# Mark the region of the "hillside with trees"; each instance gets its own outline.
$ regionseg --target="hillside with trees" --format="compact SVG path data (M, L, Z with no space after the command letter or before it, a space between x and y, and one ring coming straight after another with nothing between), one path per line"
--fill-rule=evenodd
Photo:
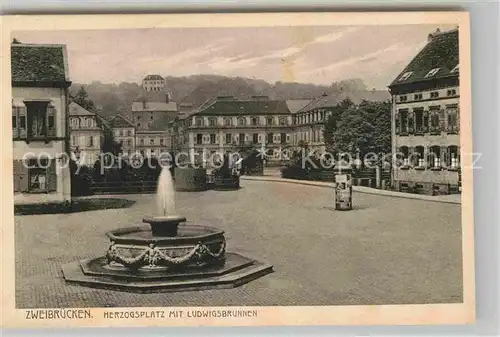
M165 77L167 92L171 94L171 99L178 103L190 103L195 107L216 96L225 95L231 95L243 99L256 95L265 95L273 99L309 99L318 97L325 93L332 94L342 91L365 91L366 87L361 79L350 79L332 83L330 86L304 83L287 83L279 81L272 84L260 79L237 77L230 77L215 75L194 75L183 77L175 77L169 76ZM94 102L100 113L105 116L113 116L118 113L128 115L132 102L146 95L141 88L140 84L136 83L123 82L118 84L95 81L89 84L82 84L74 83L70 89L70 94L75 96L82 85L88 94L88 99ZM165 94L156 93L156 99L165 99Z

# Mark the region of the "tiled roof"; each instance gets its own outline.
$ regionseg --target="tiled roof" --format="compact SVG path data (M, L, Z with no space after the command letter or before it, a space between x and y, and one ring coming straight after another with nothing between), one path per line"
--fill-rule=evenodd
M286 100L286 105L287 103L288 108L292 114L296 113L307 105L311 103L314 100L308 99L309 100L303 99L301 100Z
M374 90L369 91L342 92L336 94L328 95L324 95L314 100L309 104L304 107L297 112L303 112L310 111L315 109L324 108L334 107L343 101L347 99L351 100L355 104L360 104L363 100L368 101L385 101L390 100L390 94L388 91Z
M132 105L132 111L134 112L149 111L167 111L176 112L177 110L177 106L176 102L171 102L167 103L163 102L149 102L145 101L147 102L133 102Z
M266 115L271 114L289 114L290 111L285 100L239 100L237 99L229 100L223 99L225 100L216 100L209 104L205 104L190 115L233 115L264 114Z
M146 80L164 80L164 78L162 76L154 74L150 75L148 75L143 79Z
M66 47L65 45L46 45L24 44L11 44L11 50L12 82L23 82L28 83L45 82L52 83L56 82L60 83L69 82Z
M119 114L118 114L110 120L109 123L113 128L127 128L134 127L134 125L127 119L123 116Z
M96 114L85 109L81 106L74 102L71 102L69 105L69 115L72 116L95 116Z
M429 36L430 40L425 46L413 59L406 67L394 80L391 84L391 87L404 84L449 77L458 77L460 72L451 72L459 63L459 34L458 29L448 31L435 33ZM428 76L430 70L440 68L434 75ZM403 75L411 72L406 79Z

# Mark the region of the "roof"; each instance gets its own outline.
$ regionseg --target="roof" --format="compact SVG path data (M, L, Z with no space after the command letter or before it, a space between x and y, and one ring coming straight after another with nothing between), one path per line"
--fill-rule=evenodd
M164 78L162 76L154 74L150 75L148 75L143 79L146 80L164 80Z
M355 105L360 104L363 100L368 101L386 101L391 99L390 93L388 91L376 90L369 91L341 92L336 94L328 95L324 95L314 100L309 104L304 107L297 112L304 112L313 110L321 108L326 108L335 107L343 101L347 99L351 100Z
M127 128L134 127L134 126L131 121L130 121L126 118L123 116L119 114L118 114L112 118L109 122L110 126L114 128Z
M438 32L429 35L429 41L424 47L392 82L391 87L404 84L439 79L439 78L458 77L460 72L451 72L459 63L459 34L458 29L442 32ZM436 69L440 68L435 74L426 77L432 69ZM403 74L412 73L406 78L402 78Z
M72 116L96 116L96 114L87 110L78 104L74 102L71 102L69 105L69 115Z
M286 105L287 103L288 108L292 114L296 113L307 105L311 103L314 100L308 99L302 99L300 100L286 100Z
M170 103L162 102L151 102L145 101L143 102L133 102L132 105L132 111L134 112L149 111L167 111L176 112L177 110L177 103L175 102L168 102Z
M194 111L191 115L237 115L260 114L289 114L290 111L285 100L244 100L234 99L230 100L226 99L221 100L217 99L208 104L204 104L199 108Z
M47 83L47 87L49 83L63 83L69 86L69 78L67 60L67 53L65 45L47 45L25 44L11 44L11 62L12 82L33 83Z

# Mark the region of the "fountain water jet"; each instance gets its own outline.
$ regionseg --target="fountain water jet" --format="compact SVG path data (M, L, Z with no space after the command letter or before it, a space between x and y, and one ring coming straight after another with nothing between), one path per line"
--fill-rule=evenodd
M272 272L272 265L259 262L236 253L227 253L224 231L213 227L196 225L180 224L186 222L186 218L177 214L175 210L175 199L174 184L169 168L163 167L158 181L156 197L157 215L144 218L143 222L148 223L150 227L135 227L115 229L106 234L112 241L105 256L62 265L62 269L65 281L87 286L100 287L142 292L163 290L168 291L197 290L209 288L225 288L237 286Z

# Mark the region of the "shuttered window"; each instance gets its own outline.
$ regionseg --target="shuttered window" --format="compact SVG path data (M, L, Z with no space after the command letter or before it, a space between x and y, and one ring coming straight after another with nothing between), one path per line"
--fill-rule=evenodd
M57 191L57 177L55 160L47 159L32 159L27 161L17 160L13 160L13 178L14 192L33 193L48 193Z

